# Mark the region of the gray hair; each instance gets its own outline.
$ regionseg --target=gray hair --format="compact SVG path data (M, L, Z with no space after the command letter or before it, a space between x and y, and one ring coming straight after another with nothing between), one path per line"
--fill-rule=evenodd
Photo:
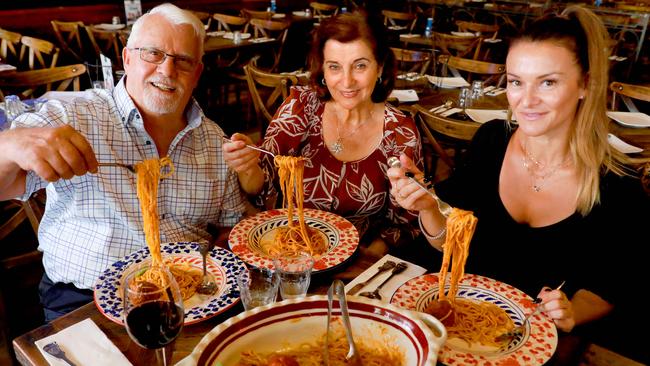
M205 29L203 24L195 15L188 11L181 9L170 3L165 3L155 7L141 17L133 24L130 35L127 42L127 47L132 48L140 36L143 28L144 21L150 16L156 14L162 16L174 25L191 25L194 30L195 36L199 37L199 59L203 57L204 51L203 47L206 35Z

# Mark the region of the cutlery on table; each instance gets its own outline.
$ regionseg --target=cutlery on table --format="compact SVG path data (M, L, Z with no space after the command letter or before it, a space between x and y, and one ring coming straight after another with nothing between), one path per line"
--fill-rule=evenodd
M349 295L355 295L359 291L372 282L372 280L382 273L388 270L393 269L396 265L396 263L392 261L387 261L382 264L372 276L366 280L357 284L346 293Z
M70 359L69 360L65 354L65 353L57 343L58 342L53 342L45 345L43 348L47 353L66 362L67 363L71 366L77 366Z
M526 315L522 321L521 325L515 327L515 328L500 335L495 338L495 342L500 342L508 340L516 336L517 335L522 334L525 328L526 324L532 316L540 312L543 308L543 304L541 304L541 299L537 298L532 302L537 305L533 311ZM562 280L562 283L554 290L560 290L566 282Z
M275 154L274 154L267 150L262 149L256 146L250 144L246 144L246 147L250 148L269 155L275 158ZM234 141L224 136L222 137L225 142L234 142Z
M429 184L429 186L426 186L416 178L412 172L405 172L406 176L412 181L416 183L420 188L427 192L437 201L438 205L439 212L445 217L449 217L452 211L452 207L448 204L440 199L435 193L429 190L433 188L433 184ZM391 167L402 167L398 157L390 157L388 160L388 165Z
M134 165L123 164L119 163L98 163L98 167L119 167L124 168L128 170L132 173L136 173Z
M452 100L446 100L445 103L437 107L433 108L429 110L431 113L438 114L442 113L448 110L453 107L454 103L454 101Z
M197 293L201 294L210 295L215 293L217 289L217 285L213 278L207 271L207 256L213 246L212 244L206 241L198 242L199 247L199 251L202 257L203 272L202 281L196 289Z
M381 296L379 292L382 287L388 282L392 279L392 277L402 272L406 269L408 265L404 262L399 262L392 270L391 274L371 292L363 292L358 295L363 296L373 299L382 300Z

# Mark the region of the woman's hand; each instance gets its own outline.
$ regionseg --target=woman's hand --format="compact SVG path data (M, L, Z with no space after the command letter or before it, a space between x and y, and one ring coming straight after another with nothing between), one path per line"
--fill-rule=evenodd
M538 295L538 296L542 301L545 313L553 320L557 328L565 332L570 332L576 324L572 302L567 297L565 293L560 290L554 290L545 286Z
M234 133L228 142L224 142L223 147L224 159L228 166L236 172L240 173L248 171L258 166L260 153L259 151L245 147L249 144L253 144L252 140L246 135L239 133Z
M252 195L259 193L263 187L264 181L264 173L259 164L259 157L260 153L256 150L245 147L249 144L252 144L252 140L248 136L238 133L234 133L228 142L224 142L223 149L224 159L229 167L237 173L239 182L241 187L247 194Z
M419 171L411 159L403 153L400 157L401 167L390 167L387 172L391 185L391 194L400 206L408 210L418 211L429 210L437 210L437 204L433 197L425 191L417 184L405 175L407 171L415 174L415 179L422 179L423 173Z

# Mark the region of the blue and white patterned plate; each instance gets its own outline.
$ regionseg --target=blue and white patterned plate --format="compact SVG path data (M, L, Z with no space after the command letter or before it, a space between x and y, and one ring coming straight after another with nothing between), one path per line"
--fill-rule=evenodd
M195 294L184 302L185 308L185 318L184 325L196 323L216 315L230 308L239 301L239 290L236 283L236 274L247 270L245 264L233 253L225 249L215 247L209 254L207 269L214 276L219 288L213 295L205 295ZM119 324L123 324L123 307L121 289L121 283L123 278L141 263L150 259L149 248L143 248L127 256L111 265L97 280L94 290L94 300L99 311L111 320ZM161 250L164 259L170 258L174 262L181 262L202 268L202 259L198 251L198 243L190 242L161 243Z

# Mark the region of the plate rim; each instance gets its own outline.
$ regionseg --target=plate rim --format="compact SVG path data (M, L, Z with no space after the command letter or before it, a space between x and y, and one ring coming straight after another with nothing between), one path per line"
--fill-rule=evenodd
M517 300L526 300L532 302L532 297L515 287L504 282L480 275L465 273L463 278L460 283L459 288L466 286L496 294L517 305L517 311L523 315L526 314L526 308ZM449 346L447 341L441 350L438 361L443 364L448 365L455 365L458 357L469 354L472 355L475 365L480 366L494 364L494 362L506 360L515 357L515 360L523 361L520 358L530 353L523 353L526 346L533 347L528 340L531 338L528 332L529 338L521 342L520 346L513 350L508 350L498 355L487 355L483 353L473 353L469 351L455 349ZM550 331L553 333L549 340L550 350L550 356L538 364L542 365L550 359L557 349L558 337L557 329L552 320L547 317L541 316L541 320L533 316L530 320L531 324L534 323L543 328L540 332L546 332ZM472 286L468 284L462 284L469 281L478 281L481 283L490 283L497 286L506 286L521 299L513 299L504 294L499 292L494 289L485 288L481 286ZM394 300L400 289L405 290L414 283L426 277L439 277L439 272L427 273L410 279L400 286L398 288L391 297L390 304L400 307ZM438 287L437 281L425 292L437 291ZM421 297L423 293L411 297L416 304ZM525 362L535 362L535 360L528 360ZM418 309L406 309L416 311Z
M221 295L200 306L184 309L185 316L183 326L195 324L220 314L237 304L240 300L238 287L236 283L236 276L239 271L246 271L246 264L232 252L223 248L215 247L209 252L209 257L213 265L219 268L223 273L224 282ZM100 274L93 287L93 302L100 313L108 319L120 325L124 325L121 317L117 318L105 311L100 304L99 297L107 295L100 293L101 288L106 285L106 276L114 277L109 273L114 272L119 273L119 278L113 280L109 283L114 285L116 280L120 280L125 272L133 265L137 265L151 258L148 247L144 247L125 256L113 263ZM161 250L163 250L163 256L194 256L191 252L198 253L198 242L187 241L161 243ZM225 301L224 305L220 306L216 311L206 313L202 311L200 315L195 315L188 319L188 312L206 309L208 304L216 301ZM114 291L106 301L115 301L114 310L123 311L121 298ZM223 260L233 261L233 269L223 266ZM165 248L169 248L173 253L164 253ZM192 251L181 253L176 250L187 250ZM192 249L195 245L197 249Z
M245 243L234 242L233 239L237 239L238 233L242 226L261 220L256 226L268 221L273 218L281 216L286 216L286 209L278 208L259 212L242 220L234 226L230 232L228 239L228 246L230 250L242 260L249 265L257 267L261 266L272 269L272 260L267 257L262 257L250 249L249 243ZM348 262L354 255L358 249L360 239L358 231L354 225L347 219L335 213L318 209L308 208L304 208L305 218L318 218L317 215L322 215L336 220L328 223L338 228L339 232L344 232L336 225L342 223L346 225L354 242L350 255L334 264L328 267L322 268L317 268L317 263L312 271L312 274L330 271ZM240 246L245 247L259 260L254 263L250 262L245 259L244 254L248 255L250 253L245 253L240 250ZM263 217L271 215L268 219ZM333 248L331 249L336 249L338 245Z

